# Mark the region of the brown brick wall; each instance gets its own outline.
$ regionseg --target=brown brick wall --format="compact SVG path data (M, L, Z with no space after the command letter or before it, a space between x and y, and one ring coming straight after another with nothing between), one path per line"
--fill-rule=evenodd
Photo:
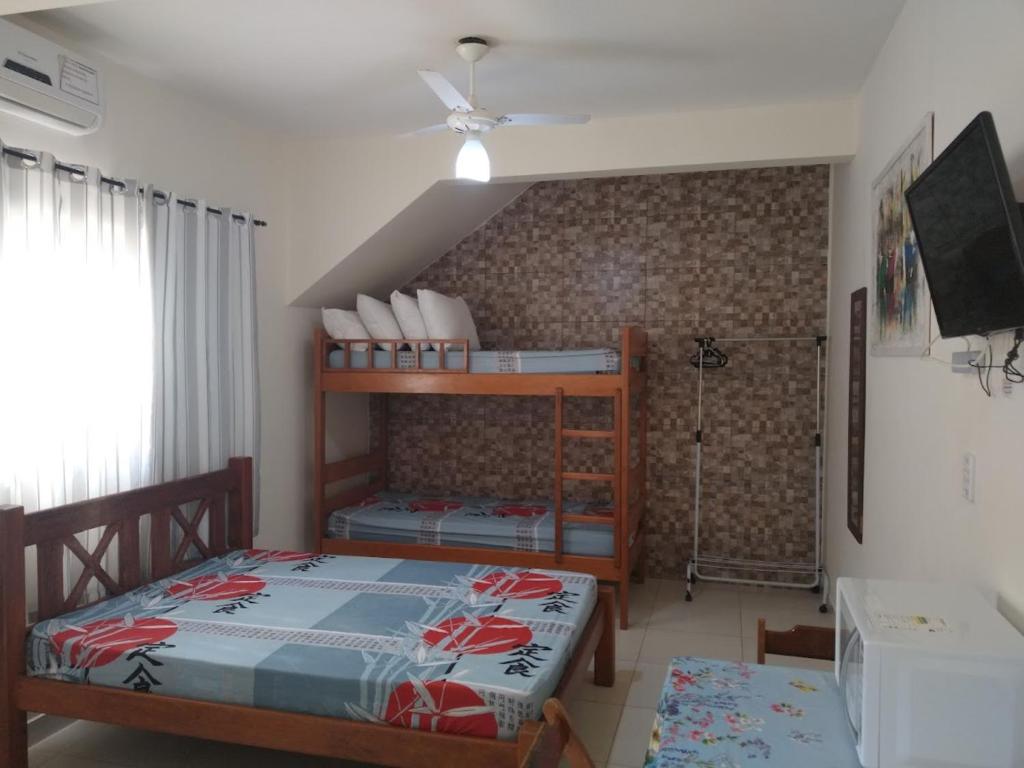
M650 566L655 575L678 575L692 544L693 472L696 372L686 361L694 351L693 336L812 336L825 331L827 277L829 172L825 165L537 183L422 273L405 290L425 287L465 297L474 313L484 348L544 349L618 345L618 329L625 323L644 324L650 335L649 522ZM813 552L814 345L806 343L723 345L731 365L706 374L702 549L717 554L775 559L807 559ZM488 398L429 396L391 396L390 475L394 489L522 497L550 497L552 487L553 407L548 398ZM607 466L611 456L590 444L575 447L566 458L569 470ZM587 427L609 419L610 409L596 411L593 403L574 403L567 426ZM588 487L567 489L577 496L604 492Z

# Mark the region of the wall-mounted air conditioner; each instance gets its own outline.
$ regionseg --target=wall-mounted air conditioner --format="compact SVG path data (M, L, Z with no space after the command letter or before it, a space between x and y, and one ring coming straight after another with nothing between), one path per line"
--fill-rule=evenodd
M104 112L104 105L100 70L82 58L46 39L0 18L0 110L63 132L79 135L90 133L99 128Z

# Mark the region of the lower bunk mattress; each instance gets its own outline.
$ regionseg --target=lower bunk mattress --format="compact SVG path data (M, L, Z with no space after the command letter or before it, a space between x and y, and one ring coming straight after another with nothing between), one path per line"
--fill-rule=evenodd
M379 492L355 505L334 511L328 521L328 537L333 538L398 543L509 549L520 551L549 552L554 550L555 531L553 502L544 500L513 501L494 498L455 496L436 497L394 492ZM609 557L615 552L614 527L600 522L582 523L566 523L563 532L563 551L569 555ZM607 504L568 501L563 504L564 514L603 516L612 514Z
M512 739L524 721L539 718L543 701L553 693L596 603L596 582L590 575L463 564L251 550L216 557L185 572L106 601L35 625L27 640L29 676L120 688L150 695L160 694L491 738Z

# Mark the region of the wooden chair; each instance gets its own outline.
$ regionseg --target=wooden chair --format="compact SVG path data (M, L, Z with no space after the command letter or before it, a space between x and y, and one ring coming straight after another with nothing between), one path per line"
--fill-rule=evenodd
M799 625L785 631L767 630L765 618L759 618L757 632L757 664L764 664L766 654L771 654L800 657L832 661L835 657L835 629L815 626Z
M522 768L555 768L560 765L563 757L570 768L594 768L594 764L585 747L573 729L568 714L560 700L551 697L543 705L543 713L546 726L540 733Z

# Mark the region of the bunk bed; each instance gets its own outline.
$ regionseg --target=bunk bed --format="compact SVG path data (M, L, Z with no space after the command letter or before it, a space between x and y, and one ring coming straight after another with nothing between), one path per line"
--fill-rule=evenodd
M628 325L622 329L620 350L576 350L561 352L470 352L467 339L334 340L320 327L314 333L314 532L321 553L464 562L584 572L617 586L620 626L628 627L630 575L635 572L642 580L645 566L646 442L647 414L646 396L647 340L644 329ZM388 491L387 394L423 394L551 397L553 401L553 487L550 501L446 498L426 501ZM326 397L328 393L371 393L385 396L377 445L366 454L337 461L326 460ZM614 458L611 472L581 472L565 466L565 445L571 440L611 442ZM568 398L604 398L612 401L612 429L576 429L564 423ZM604 506L565 501L565 482L605 483L611 487L611 503ZM530 525L523 525L521 507L529 508Z

